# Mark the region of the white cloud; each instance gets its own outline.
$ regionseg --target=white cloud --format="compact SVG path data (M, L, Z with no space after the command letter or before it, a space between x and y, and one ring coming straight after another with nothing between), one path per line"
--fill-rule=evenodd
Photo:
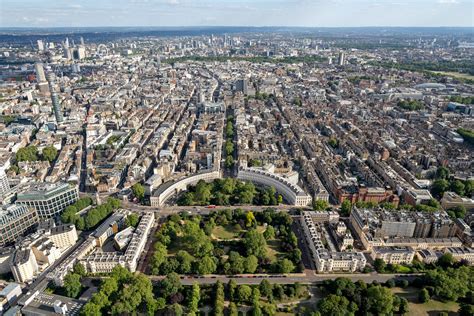
M457 0L438 0L437 3L442 4L457 4L460 2Z

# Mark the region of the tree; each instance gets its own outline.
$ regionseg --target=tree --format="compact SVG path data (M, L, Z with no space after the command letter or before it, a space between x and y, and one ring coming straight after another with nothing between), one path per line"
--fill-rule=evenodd
M323 315L346 315L348 312L349 303L348 299L342 296L334 295L335 294L330 294L318 302L318 308L319 312Z
M328 142L328 143L331 147L336 148L338 147L338 140L335 138L330 138Z
M145 190L143 186L139 183L136 183L131 187L133 195L139 200L142 201L145 195Z
M231 169L232 168L234 164L234 160L232 156L228 155L225 159L225 166L227 169Z
M211 190L211 186L201 179L197 184L195 188L195 200L200 204L205 205L210 203L211 195L212 197Z
M263 234L264 237L267 241L275 238L275 230L272 225L268 225L263 233Z
M279 194L277 198L277 200L278 204L282 204L283 202L283 198L281 194Z
M229 306L229 316L237 316L239 315L237 305L233 302L231 302Z
M229 273L234 274L239 274L244 273L245 269L245 260L238 252L234 251L230 251L228 259L229 267Z
M349 216L351 211L352 205L350 201L348 200L344 200L341 205L341 215L345 216Z
M424 303L429 301L430 299L430 295L427 289L426 288L422 288L424 289L421 289L418 295L418 299L420 303Z
M215 289L214 306L214 315L217 316L223 316L224 314L224 305L225 297L224 288L223 284L219 281L217 281L215 285L216 291Z
M159 242L155 243L154 247L155 253L154 251L153 256L151 262L151 269L152 273L156 275L160 273L159 272L160 267L165 261L167 257L167 250L166 246Z
M82 277L86 275L87 273L86 269L85 268L81 263L76 263L73 267L73 273L77 274Z
M264 258L266 257L267 249L267 244L265 238L264 239L263 234L259 233L256 229L251 229L253 230L250 230L245 234L244 241L243 241L246 248L247 254L248 255L254 255L258 258Z
M463 182L459 180L456 180L451 183L451 190L455 192L457 194L461 196L463 196L465 192L465 186Z
M252 294L252 289L250 286L246 285L240 285L237 289L237 299L238 301L243 303L245 302L249 302L251 298Z
M246 217L246 227L253 227L253 226L256 222L255 216L254 215L252 211L248 211L250 212L247 212Z
M198 263L198 267L197 269L199 274L203 275L207 274L211 274L215 272L217 268L216 264L213 258L212 258L208 256L204 256Z
M313 210L318 211L323 211L329 208L329 203L327 201L323 200L315 200L313 203Z
M382 273L383 273L386 267L386 264L382 259L378 258L374 260L374 268L377 272Z
M184 311L182 306L180 304L176 303L173 303L175 304L169 306L167 309L170 312L165 315L181 316L184 315Z
M437 262L438 265L445 268L453 266L455 260L452 254L450 253L446 253L439 257L439 258Z
M185 274L191 272L192 266L194 259L188 252L184 250L180 250L176 255L176 259L178 260L179 264L179 269L181 273Z
M136 213L132 213L128 215L125 221L125 225L128 227L137 227L137 226L139 222L139 217Z
M407 299L402 297L401 299L400 297L400 302L398 310L399 314L403 315L407 313L408 313L409 310L408 303Z
M377 285L375 286L371 286L367 291L367 305L369 311L376 315L388 315L392 313L393 309L393 296L390 289Z
M101 311L101 307L91 302L89 302L82 308L81 313L81 315L84 316L100 316L102 315Z
M290 273L295 269L295 267L292 261L288 259L285 258L285 259L276 262L276 269L275 267L276 272L285 274Z
M464 219L466 215L466 209L463 205L459 205L458 207L452 208L447 211L448 215L454 220L454 219L459 218Z
M116 279L114 278L106 278L102 283L100 289L106 296L110 296L110 295L118 290L118 283Z
M56 159L58 153L57 149L53 146L48 146L44 148L42 152L42 156L43 160L47 161L51 163L52 162Z
M449 188L449 183L447 180L443 179L438 179L434 181L431 188L431 192L432 192L434 196L441 198L443 196L444 192L448 190Z
M231 301L234 301L236 299L237 293L236 295L237 284L235 280L233 279L231 279L228 284L229 297Z
M248 273L254 273L256 270L258 266L258 258L253 255L251 255L247 257L244 262L245 268L245 272Z
M467 293L474 290L473 286L474 276L471 272L471 267L462 266L457 268L452 268L432 270L427 271L424 278L424 284L434 287L434 294L440 299L444 301L456 301L461 297L465 297Z
M253 305L252 314L254 316L262 316L262 312L260 306L260 301L259 303L260 297L260 293L258 288L254 287L253 289L252 287L252 307Z
M37 161L38 159L38 152L36 146L27 146L29 147L24 147L19 149L16 154L15 157L16 162L29 161Z
M449 169L448 169L445 167L442 166L438 168L436 172L436 178L439 179L443 179L447 180L449 178L450 174Z
M460 316L470 316L474 315L474 305L466 303L461 303L460 306L460 308L458 312Z
M196 282L194 282L192 288L192 294L189 305L190 315L197 315L197 314L199 311L200 291L200 287L198 283Z
M80 293L82 288L81 282L81 276L77 274L73 273L69 273L65 276L64 281L64 289L67 296L72 298L76 298Z
M166 298L171 296L177 293L182 287L179 275L173 272L173 273L168 274L165 279L161 280L159 286L161 295Z
M260 284L259 287L260 291L262 295L268 298L272 296L272 292L273 288L272 284L266 279L263 279Z

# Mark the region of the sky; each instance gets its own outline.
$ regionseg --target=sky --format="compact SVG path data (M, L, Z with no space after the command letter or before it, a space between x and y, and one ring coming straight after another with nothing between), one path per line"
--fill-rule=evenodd
M77 27L108 26L292 26L337 27L370 26L474 26L474 0L468 0L0 0L0 27Z

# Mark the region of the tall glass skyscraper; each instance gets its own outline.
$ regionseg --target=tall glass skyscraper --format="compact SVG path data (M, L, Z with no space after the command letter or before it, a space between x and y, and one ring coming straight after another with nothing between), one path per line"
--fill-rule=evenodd
M59 102L59 98L55 90L55 78L54 73L50 72L47 76L50 91L51 95L52 104L55 117L57 123L59 123L63 122L63 118L62 113Z

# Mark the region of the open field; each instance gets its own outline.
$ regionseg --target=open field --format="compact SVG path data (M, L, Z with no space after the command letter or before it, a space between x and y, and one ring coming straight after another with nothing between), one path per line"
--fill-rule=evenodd
M449 76L455 78L471 80L474 80L474 76L466 73L451 72L435 71L430 71L433 73L445 76Z
M456 315L459 308L459 304L455 302L441 302L433 299L425 303L419 303L417 298L419 289L413 288L408 288L404 289L396 287L392 289L393 293L399 296L407 299L409 303L409 312L407 315L413 316L430 315L434 316L440 314L438 313L444 311L449 313L449 315Z
M232 225L221 226L219 225L214 228L212 232L212 237L216 239L222 240L226 240L230 239L239 238L239 236L242 231L243 230L239 230L235 229Z

